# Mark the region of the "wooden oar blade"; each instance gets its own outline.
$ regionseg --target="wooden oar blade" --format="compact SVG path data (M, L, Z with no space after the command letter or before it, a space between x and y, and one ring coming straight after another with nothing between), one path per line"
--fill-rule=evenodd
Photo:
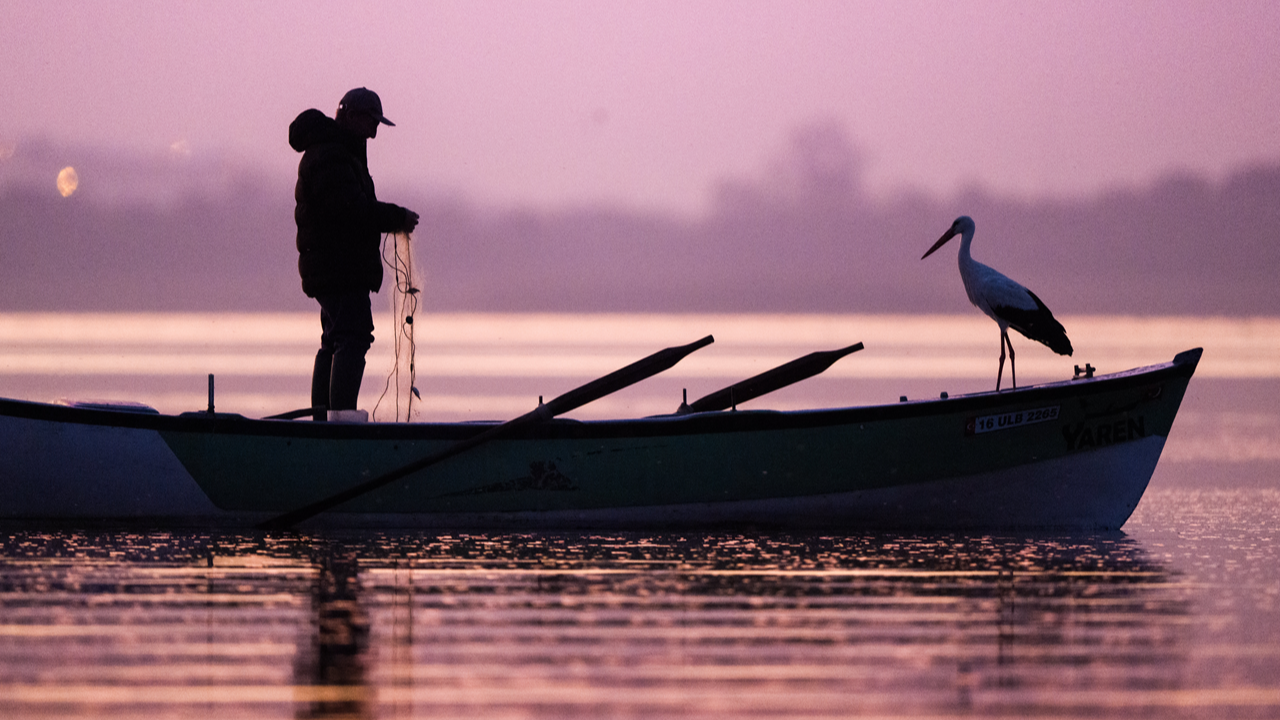
M693 343L660 351L605 376L565 393L529 412L488 429L436 452L342 491L268 520L258 526L262 529L285 529L373 491L406 476L504 435L517 428L551 418L636 383L671 367L690 353L713 342L713 337L709 335Z
M840 359L864 348L860 342L842 349L814 352L705 396L689 404L686 412L710 412L723 410L790 385L823 372Z
M609 374L563 394L546 403L543 407L551 416L559 415L629 386L668 369L693 352L714 342L713 336L709 335L701 339L687 345L664 349Z

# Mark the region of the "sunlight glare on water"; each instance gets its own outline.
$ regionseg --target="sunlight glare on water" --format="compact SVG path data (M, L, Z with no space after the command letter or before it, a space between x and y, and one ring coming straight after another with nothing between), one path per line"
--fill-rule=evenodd
M475 534L361 533L330 535L94 531L14 531L0 542L0 708L6 718L331 717L658 717L667 718L840 717L1126 718L1273 717L1280 707L1280 565L1274 531L1280 521L1280 496L1274 491L1157 491L1148 495L1125 534L1038 537L854 533L838 536L714 533Z
M1206 348L1151 485L1122 534L1055 536L863 533L814 536L768 533L284 533L0 528L0 717L8 718L626 718L1272 718L1280 716L1280 412L1273 401L1280 376L1280 319L1067 317L1077 354L1066 359L1018 339L1020 384L1067 379L1086 361L1102 373L1162 362L1193 346ZM752 402L752 406L791 410L993 390L998 334L981 316L427 315L417 329L424 419L502 418L660 349L714 334L717 341L660 375L574 412L583 419L674 411L684 390L693 398L815 350L867 344L822 375ZM137 400L171 413L204 408L207 373L216 373L219 410L261 415L305 405L319 326L312 314L0 314L0 395L39 400L67 397ZM372 409L392 360L381 324L360 401Z

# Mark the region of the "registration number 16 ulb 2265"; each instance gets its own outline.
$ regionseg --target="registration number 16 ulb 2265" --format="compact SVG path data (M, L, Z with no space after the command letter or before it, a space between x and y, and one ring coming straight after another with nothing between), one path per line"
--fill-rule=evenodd
M972 418L968 419L966 425L966 435L971 435L1013 428L1058 419L1060 406L1047 407Z

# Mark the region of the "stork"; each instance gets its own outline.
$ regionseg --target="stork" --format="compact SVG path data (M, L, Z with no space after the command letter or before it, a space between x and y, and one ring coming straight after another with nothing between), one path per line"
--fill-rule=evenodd
M960 235L962 239L959 251L959 271L970 302L995 321L1000 328L1001 344L996 391L1000 389L1006 346L1011 369L1012 386L1016 390L1016 372L1014 362L1014 352L1008 333L1008 328L1013 328L1028 338L1042 343L1058 354L1071 356L1073 349L1063 327L1035 294L1020 284L992 268L971 258L970 249L975 230L975 223L970 217L961 215L921 259L926 258L955 236Z

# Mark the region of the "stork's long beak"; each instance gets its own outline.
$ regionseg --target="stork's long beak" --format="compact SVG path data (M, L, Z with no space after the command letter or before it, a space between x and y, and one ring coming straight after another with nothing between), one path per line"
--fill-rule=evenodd
M948 230L921 258L923 260L942 246L948 241L959 233L954 228Z

